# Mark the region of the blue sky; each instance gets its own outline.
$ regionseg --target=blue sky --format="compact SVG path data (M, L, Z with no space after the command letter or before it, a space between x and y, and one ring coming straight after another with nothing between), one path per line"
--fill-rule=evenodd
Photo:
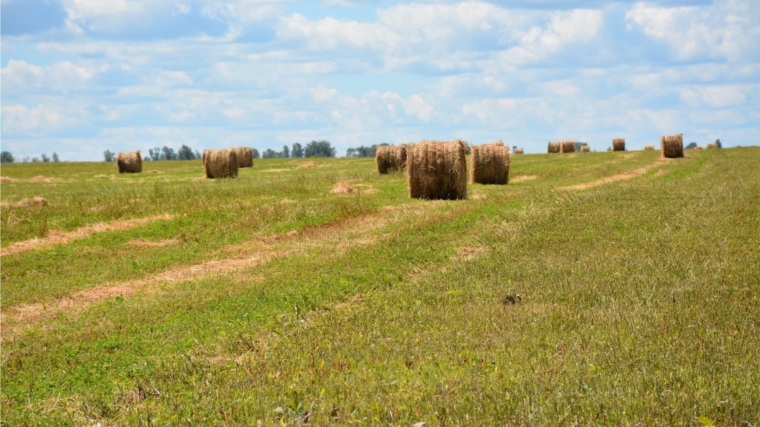
M348 147L384 142L405 143L428 139L449 140L459 138L476 144L500 140L536 153L546 151L546 141L571 138L589 142L594 149L605 150L613 137L625 136L629 149L659 143L659 135L683 133L685 140L703 145L718 138L727 146L757 145L760 140L760 1L579 1L557 0L482 2L448 2L343 1L303 2L242 0L226 2L171 0L2 0L2 148L21 158L56 151L63 160L101 160L103 150L121 151L187 144L195 149L250 145L260 150L327 138L343 155Z

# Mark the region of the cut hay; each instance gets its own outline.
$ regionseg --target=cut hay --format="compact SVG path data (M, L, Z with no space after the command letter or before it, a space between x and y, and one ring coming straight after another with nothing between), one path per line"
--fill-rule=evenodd
M424 141L407 146L407 169L409 194L411 198L456 200L454 199L466 199L467 193L466 147L464 142L458 140L451 142Z
M470 182L482 184L499 184L503 185L508 183L509 167L509 148L502 145L492 144L487 144L480 146L472 145L472 153L470 159Z
M297 169L307 168L316 167L316 163L313 161L307 161L297 166Z
M655 148L655 146L653 145L646 145L645 147L644 145L644 150L654 150Z
M19 180L9 177L8 177L2 176L4 177L0 177L0 183L14 183L19 182Z
M220 178L234 178L238 176L238 170L237 155L235 151L230 149L222 149L216 150L212 149L204 150L204 166L206 177L211 179Z
M516 148L518 147L514 148L514 154L524 154L524 149L522 148Z
M47 206L47 200L42 197L35 197L31 198L26 198L21 200L14 205L18 207L41 206Z
M710 143L712 144L707 144L707 148L710 149L719 149L720 147L715 143Z
M576 148L576 145L575 140L565 140L560 142L560 149L561 153L574 153Z
M334 186L330 192L332 194L352 194L357 192L357 190L347 184L348 183L342 182L340 182Z
M249 147L233 147L232 150L234 150L237 156L238 162L238 168L253 168L253 150Z
M406 150L406 146L378 146L376 153L376 159L377 172L381 174L386 174L392 171L404 170L406 166L407 155Z
M616 138L612 140L612 151L625 151L625 139L623 138Z
M561 143L559 142L549 142L548 145L548 153L560 153L560 147Z
M119 152L116 158L116 161L118 169L118 173L142 173L142 157L139 150L132 152Z
M586 152L590 152L590 146L588 145L584 145L580 147L580 152L582 153Z
M677 134L679 135L665 136L661 136L661 157L666 158L679 158L684 157L683 146L683 134Z

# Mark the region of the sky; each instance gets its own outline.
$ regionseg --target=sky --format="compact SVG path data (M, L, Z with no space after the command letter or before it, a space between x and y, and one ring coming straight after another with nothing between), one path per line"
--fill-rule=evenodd
M594 150L607 150L613 137L625 137L629 150L659 143L659 136L683 133L685 142L711 143L718 139L726 146L760 145L760 1L715 0L605 1L536 0L440 2L354 1L335 0L318 2L235 0L229 2L172 0L1 0L1 60L2 148L20 158L55 152L65 161L103 160L103 151L127 151L167 146L177 149L184 144L198 150L243 145L279 151L285 145L326 139L343 155L349 146L461 139L476 144L498 141L525 148L526 153L545 152L548 140L572 139L588 142Z

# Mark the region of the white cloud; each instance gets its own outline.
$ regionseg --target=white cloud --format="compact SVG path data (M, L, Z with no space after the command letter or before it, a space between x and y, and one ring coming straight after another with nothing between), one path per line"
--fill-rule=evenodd
M18 104L2 105L2 130L3 134L21 134L36 135L43 134L54 131L80 123L84 117L88 115L83 105L70 104L65 105L54 103L44 103L32 108Z
M25 61L11 59L1 72L4 93L27 93L35 91L42 91L66 93L74 91L87 89L98 74L107 68L95 69L91 67L77 65L69 61L59 62L49 66L38 66L30 64Z
M384 50L393 50L401 43L401 37L385 27L374 23L363 23L355 21L344 21L329 17L315 21L310 20L298 13L283 19L277 30L278 37L287 40L296 40L302 42L307 48L318 51L342 48L350 48Z
M707 86L705 87L693 86L681 88L679 96L682 101L688 105L695 106L705 106L719 108L739 106L747 101L747 94L754 92L756 96L759 88L755 86Z

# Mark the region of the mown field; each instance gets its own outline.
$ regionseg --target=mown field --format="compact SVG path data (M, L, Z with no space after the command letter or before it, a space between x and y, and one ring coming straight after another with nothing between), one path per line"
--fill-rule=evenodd
M2 426L218 425L455 425L756 426L760 419L760 147L688 152L686 159L662 160L656 151L512 156L509 186L469 185L467 201L426 201L407 198L404 174L377 175L372 159L259 159L236 180L203 180L200 161L146 162L141 175L116 175L113 163L12 164L2 166ZM342 181L359 191L351 194L331 194L331 189ZM49 204L20 206L21 199L43 196Z

